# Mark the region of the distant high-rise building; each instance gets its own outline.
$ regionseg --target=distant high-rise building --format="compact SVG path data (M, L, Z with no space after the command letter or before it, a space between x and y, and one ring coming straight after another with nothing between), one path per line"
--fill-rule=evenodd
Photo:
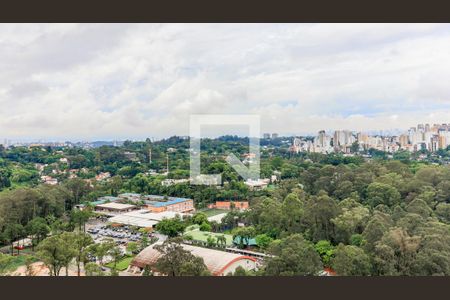
M272 133L272 139L274 139L278 138L278 133Z
M434 152L438 150L439 148L439 136L435 135L433 135L430 140L429 149L430 151Z
M401 134L399 138L399 142L401 147L404 148L409 144L409 136L405 134Z
M338 147L343 147L351 145L355 140L353 136L351 131L347 130L337 130L339 131L335 131L333 141L333 146Z
M357 135L357 139L360 144L368 144L369 138L368 140L368 135L364 133L360 132Z
M317 144L321 146L319 147L323 147L325 146L327 141L327 137L326 134L324 130L320 130L318 136L318 140Z
M439 135L439 140L438 145L439 149L445 149L447 146L447 141L446 136L442 135Z
M327 135L324 130L322 130L318 132L318 136L314 139L314 143L311 143L310 146L311 151L315 152L324 153L329 153L333 151L333 149L331 145L331 136Z
M270 133L264 133L263 136L264 139L270 139L271 135Z
M422 131L422 133L425 129L424 125L422 124L418 124L417 129L418 131Z

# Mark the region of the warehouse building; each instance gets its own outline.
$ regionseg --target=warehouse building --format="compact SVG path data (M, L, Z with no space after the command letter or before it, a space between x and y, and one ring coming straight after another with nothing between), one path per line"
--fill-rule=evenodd
M96 212L108 215L114 215L126 213L136 209L136 205L118 203L114 202L108 202L110 203L105 203L99 204L95 206L95 212Z
M146 208L153 212L161 212L168 211L184 213L193 212L194 210L194 203L192 199L172 197L157 196L151 195L147 195L146 198L151 200L145 200Z
M215 209L231 210L232 209L243 210L247 210L249 207L249 202L245 201L216 201L215 204L212 204L208 205L208 208Z
M115 216L109 219L108 221L114 224L120 224L124 225L135 226L143 228L155 228L156 224L165 218L170 219L174 218L177 216L183 217L186 214L168 211L157 213L153 213L145 209L142 210L137 210Z

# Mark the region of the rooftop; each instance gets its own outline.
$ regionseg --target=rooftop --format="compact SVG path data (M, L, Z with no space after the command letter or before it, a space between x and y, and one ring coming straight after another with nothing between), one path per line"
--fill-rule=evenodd
M120 210L131 209L136 207L135 205L118 203L110 202L112 203L108 203L100 204L96 205L96 207L101 208L111 209Z
M114 202L114 201L118 201L119 199L118 197L110 196L101 196L103 197L99 197L98 200L104 200Z
M234 262L245 259L253 260L254 262L255 259L251 257L222 251L199 247L191 246L192 245L180 244L185 250L189 251L194 255L203 258L205 264L210 272L214 275L220 275L228 266ZM141 268L145 267L147 265L153 265L158 259L161 255L161 253L153 247L153 246L161 243L157 243L146 248L142 251L135 257L131 263L131 265L137 266Z
M243 239L243 245L250 246L256 246L257 244L255 239L254 238L250 238L250 240L249 238L247 243L247 239ZM238 245L239 243L240 245L241 238L240 236L236 236L234 240L233 239L233 243Z
M145 197L152 200L148 200L144 202L155 207L161 207L170 205L180 203L191 200L193 199L174 197L168 197L165 200L165 196L150 195L146 195Z
M142 210L138 210L129 212L110 218L108 222L135 226L144 227L151 227L155 225L160 221L165 218L169 219L173 218L178 215L182 216L185 214L169 211L157 213L153 213L145 209Z
M141 195L137 193L123 193L118 196L120 197L140 197Z

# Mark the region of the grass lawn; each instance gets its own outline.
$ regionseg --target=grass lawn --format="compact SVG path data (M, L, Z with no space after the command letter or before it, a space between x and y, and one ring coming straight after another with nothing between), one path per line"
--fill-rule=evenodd
M276 187L278 186L271 184L270 184L267 186L267 190L272 191L278 188Z
M26 258L31 256L27 255L20 255L18 256L13 256L13 259L6 264L6 266L2 266L2 269L6 272L15 271L17 268L26 264ZM32 262L35 262L39 260L33 257ZM5 254L8 255L10 254Z
M208 217L214 216L220 214L226 213L228 212L227 210L217 209L211 209L207 208L207 209L202 210L199 212L205 213L207 216Z
M134 257L135 256L125 256L125 257L118 261L116 267L117 270L120 271L125 271L128 267ZM113 268L114 264L115 263L111 262L107 264L106 263L106 267L111 268Z
M215 233L211 232L201 231L197 229L193 229L195 230L185 231L184 236L190 235L195 241L207 242L208 235L209 236L216 238L220 236L224 235L226 239L226 246L231 246L233 243L233 236L228 234L220 233Z

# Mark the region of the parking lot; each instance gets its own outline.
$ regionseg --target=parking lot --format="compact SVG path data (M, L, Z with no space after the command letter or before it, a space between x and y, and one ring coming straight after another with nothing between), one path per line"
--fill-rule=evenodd
M140 242L144 235L151 239L152 234L146 234L133 230L127 226L120 227L116 228L112 227L112 228L105 225L99 225L88 229L87 232L93 237L94 241L98 242L106 238L111 238L119 244L126 244L129 242Z

